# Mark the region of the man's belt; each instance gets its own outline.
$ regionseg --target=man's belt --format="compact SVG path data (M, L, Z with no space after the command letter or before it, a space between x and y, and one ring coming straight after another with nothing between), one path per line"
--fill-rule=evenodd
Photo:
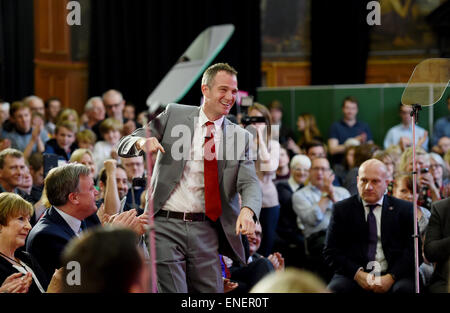
M155 215L158 216L162 216L168 218L172 218L179 219L181 220L190 222L195 221L205 221L206 217L205 213L191 213L177 212L164 210L160 209Z

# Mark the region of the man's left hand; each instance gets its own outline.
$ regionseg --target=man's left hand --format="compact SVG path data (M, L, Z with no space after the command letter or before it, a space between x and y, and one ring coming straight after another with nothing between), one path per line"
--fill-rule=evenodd
M237 236L240 232L244 235L249 235L254 233L255 229L255 224L253 218L254 213L251 209L247 207L243 207L241 210L237 220L236 227L236 234Z
M394 283L395 282L391 275L389 274L387 274L380 277L379 284L378 283L373 285L372 287L372 291L376 293L384 293L388 292Z

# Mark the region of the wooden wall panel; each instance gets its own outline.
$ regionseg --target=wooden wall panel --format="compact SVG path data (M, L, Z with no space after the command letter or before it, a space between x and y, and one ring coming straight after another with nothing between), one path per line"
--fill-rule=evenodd
M262 64L262 71L265 78L265 87L275 87L296 86L309 85L310 81L311 71L309 62L276 62L264 61ZM369 60L367 65L366 76L366 83L407 83L415 67L423 59L400 59L396 60Z
M262 67L262 71L266 78L265 80L268 87L285 86L310 85L310 66L309 62L263 62Z
M369 60L366 72L366 83L407 83L415 67L423 59L413 59L409 60L385 60L381 61L375 60Z

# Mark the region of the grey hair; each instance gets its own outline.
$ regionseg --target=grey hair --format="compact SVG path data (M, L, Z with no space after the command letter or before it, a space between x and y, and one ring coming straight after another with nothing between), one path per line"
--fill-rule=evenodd
M67 203L69 194L78 190L79 183L79 179L80 175L89 176L90 172L89 168L81 164L70 163L51 169L44 181L44 193L47 198L49 203L54 206L59 206L63 205Z
M44 103L43 99L35 95L31 95L26 97L23 99L23 103L24 102L29 105L32 100L39 100L43 103Z
M84 109L85 112L88 112L92 110L93 108L93 103L95 100L99 100L99 101L103 102L102 98L98 96L94 96L96 97L91 97L86 103Z
M311 165L311 160L306 155L296 154L292 159L290 163L290 168L292 171L292 169L299 164L303 165L309 169L310 169Z
M438 154L433 152L430 152L429 155L430 159L433 158L433 160L439 164L443 170L443 179L445 179L449 177L449 173L447 169L446 163L442 157Z

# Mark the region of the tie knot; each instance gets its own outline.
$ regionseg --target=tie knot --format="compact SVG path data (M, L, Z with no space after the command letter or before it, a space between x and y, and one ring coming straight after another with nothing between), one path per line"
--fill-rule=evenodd
M371 204L367 205L367 206L371 212L379 205L377 204Z
M208 120L205 124L206 126L210 126L214 124L213 122L209 121Z

